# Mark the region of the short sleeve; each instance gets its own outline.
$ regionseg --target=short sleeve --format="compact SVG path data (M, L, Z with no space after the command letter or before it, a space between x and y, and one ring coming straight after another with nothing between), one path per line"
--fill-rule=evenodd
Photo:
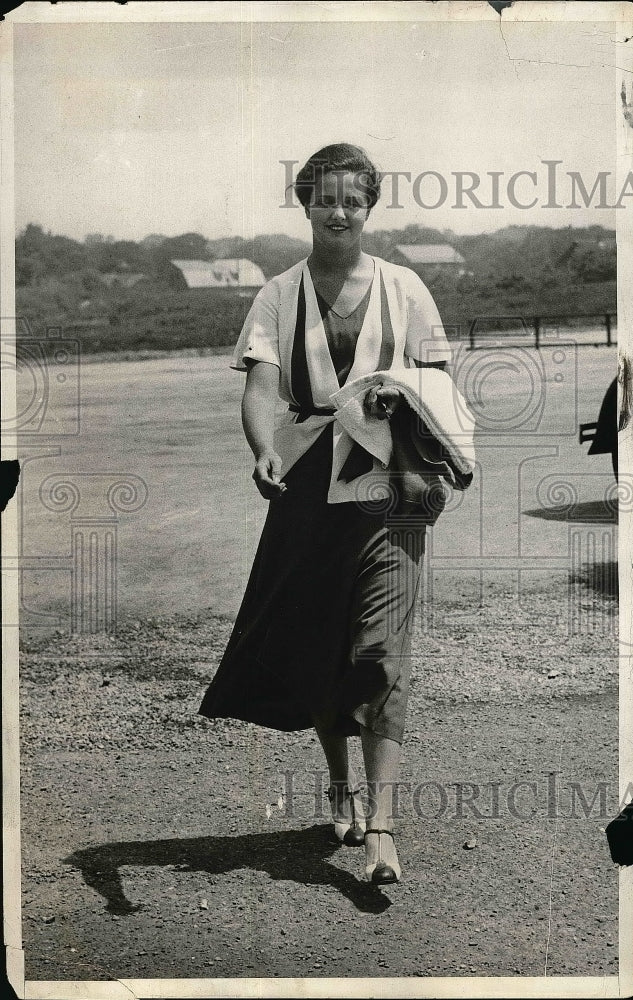
M426 364L451 361L451 351L438 310L431 294L419 277L410 269L407 287L407 295L408 317L405 350L406 356Z
M269 281L258 293L247 316L234 349L230 367L240 371L248 371L248 360L267 362L274 364L281 368L279 349L278 316L278 292L275 282Z

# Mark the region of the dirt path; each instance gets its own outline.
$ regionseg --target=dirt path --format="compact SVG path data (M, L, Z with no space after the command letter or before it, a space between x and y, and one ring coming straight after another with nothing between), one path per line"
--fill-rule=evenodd
M206 614L125 623L114 637L59 635L26 648L22 658L23 906L27 979L108 979L128 977L531 975L560 975L615 975L617 971L617 870L610 861L603 829L617 810L617 669L612 596L586 593L602 627L568 636L565 604L557 590L544 588L517 601L503 592L491 593L468 617L460 600L443 605L434 629L417 634L397 836L405 880L381 892L363 881L362 853L333 843L323 792L323 761L312 733L282 734L236 722L210 723L195 712L230 630L230 620ZM602 781L606 802L590 802Z

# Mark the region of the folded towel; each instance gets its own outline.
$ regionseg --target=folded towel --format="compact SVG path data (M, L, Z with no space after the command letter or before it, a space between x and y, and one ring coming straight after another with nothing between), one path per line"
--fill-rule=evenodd
M397 388L420 421L416 447L419 454L425 461L437 467L438 474L444 474L442 467L448 465L466 477L471 477L475 466L474 435L475 422L462 395L447 372L429 368L406 368L402 367L373 373L348 382L329 397L336 410L336 418L351 437L387 467L394 452L390 421L372 417L365 408L364 399L370 389L378 385Z

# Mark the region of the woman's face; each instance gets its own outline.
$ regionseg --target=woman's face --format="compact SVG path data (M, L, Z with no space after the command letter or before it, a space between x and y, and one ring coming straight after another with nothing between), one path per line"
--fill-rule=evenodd
M306 216L310 220L315 241L329 247L337 246L343 248L359 241L364 225L369 214L369 199L362 186L363 176L351 172L327 173L316 182L312 201L305 209Z

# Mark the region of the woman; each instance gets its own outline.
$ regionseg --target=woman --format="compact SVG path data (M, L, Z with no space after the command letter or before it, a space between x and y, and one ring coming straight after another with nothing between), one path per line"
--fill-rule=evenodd
M398 881L401 873L393 837L392 792L397 779L409 680L410 621L418 591L425 538L425 524L415 521L403 531L391 522L385 498L394 485L391 472L351 439L336 419L331 396L358 376L399 366L444 365L451 356L438 313L428 290L411 270L372 257L361 249L362 230L381 192L378 172L362 149L341 142L315 152L298 174L295 189L312 229L313 247L309 257L267 283L257 295L235 348L232 367L248 372L241 410L244 432L255 457L254 481L270 506L244 597L228 646L199 711L209 717L231 717L286 731L315 727L330 773L330 798L336 836L347 844L365 847L367 877L376 884ZM378 420L390 419L404 406L396 389L377 386L364 399L368 415ZM361 736L367 783L367 817L348 757L347 736ZM274 419L279 397L289 409Z

